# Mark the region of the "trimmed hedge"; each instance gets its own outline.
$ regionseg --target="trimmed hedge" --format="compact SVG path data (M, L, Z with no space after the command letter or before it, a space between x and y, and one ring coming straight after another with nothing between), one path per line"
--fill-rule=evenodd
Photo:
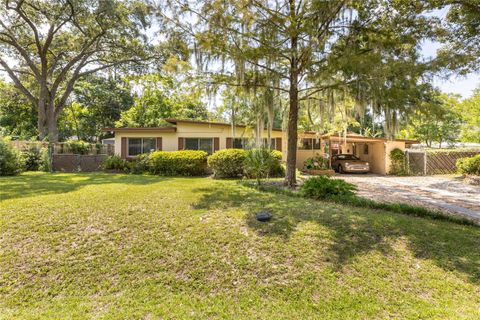
M241 176L243 173L244 167L244 163L246 154L245 150L241 149L225 149L216 152L212 155L208 157L208 165L212 170L215 178L235 178Z
M204 151L184 150L179 151L157 151L148 155L148 164L149 172L153 174L173 176L177 175L186 176L198 176L206 174L208 154Z
M1 138L0 139L0 176L6 176L19 174L22 170L23 166L22 160L19 154L8 142Z
M480 154L477 155L472 157L461 158L457 160L456 165L459 172L460 173L464 175L480 175Z

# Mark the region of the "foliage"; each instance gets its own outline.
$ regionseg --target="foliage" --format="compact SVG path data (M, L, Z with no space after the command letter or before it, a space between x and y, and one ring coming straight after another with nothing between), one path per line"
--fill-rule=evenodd
M426 144L428 147L432 147L434 143L438 143L440 148L444 142L451 144L458 140L462 123L462 114L458 111L459 102L457 96L444 94L434 91L425 98L409 117L408 121L404 123L404 129L401 137L410 138L415 138Z
M43 1L32 3L28 1L0 1L0 15L2 19L0 26L0 64L15 85L37 110L39 136L42 141L47 135L51 142L57 142L58 136L57 121L67 103L76 82L81 78L100 71L119 66L136 65L155 56L144 31L150 24L151 5L143 1L123 1L108 0L95 2L83 1Z
M406 157L405 152L398 148L394 148L390 153L390 155L391 165L389 174L396 175L405 175L409 172L407 172L406 163Z
M0 78L0 135L13 137L24 140L28 140L37 136L36 126L37 120L37 116L34 108L31 103L19 90L15 88L14 84L6 82Z
M306 159L304 162L304 167L305 169L314 170L325 170L329 169L329 163L328 159L321 156L314 156L316 157L311 157Z
M148 153L146 154L142 154L138 156L137 156L133 159L126 161L126 169L125 167L126 172L134 174L140 174L147 173L152 170L150 158L151 155Z
M182 150L180 151L157 151L149 154L148 158L149 164L148 164L150 173L159 175L174 176L180 175L181 176L200 176L206 174L207 162L208 155L205 151L187 150Z
M42 146L38 144L33 143L29 143L21 152L20 156L21 156L25 171L38 171L42 165Z
M269 177L285 177L285 167L282 163L283 153L277 150L270 150L271 154L274 160L272 164L272 166L269 173Z
M132 108L122 112L120 118L116 123L116 127L158 127L167 125L163 119L168 118L177 118L206 120L208 117L208 111L195 90L191 87L186 87L172 77L163 76L159 74L150 74L144 76L138 77L132 80L134 87L138 88L138 93L134 98L134 104Z
M461 132L460 136L462 141L467 142L480 143L480 87L476 89L471 97L462 101L458 106L457 112L462 115L463 121L461 128Z
M97 141L105 137L109 134L101 131L102 128L109 128L115 126L115 122L119 120L121 113L133 106L133 97L131 93L131 87L129 83L126 79L119 77L91 75L84 79L79 80L74 87L74 101L66 106L61 115L59 121L59 130L60 138L63 139L76 136L78 140L93 141Z
M246 154L245 150L241 149L224 149L216 152L208 157L208 165L213 171L214 177L219 178L235 178L241 176L243 173Z
M83 141L74 140L70 140L65 142L65 146L70 153L84 155L89 153L92 147L90 143Z
M0 137L0 176L4 176L13 175L19 174L22 170L23 166L22 160L19 154L16 149L11 146L6 139Z
M333 179L328 176L324 175L320 175L307 179L301 187L300 190L301 195L309 198L318 199L325 199L334 196L351 196L356 189L355 185L348 183L341 179Z
M472 157L462 158L458 159L456 163L457 168L459 172L460 173L464 175L479 175L480 177L480 154L477 155Z
M110 170L119 172L123 172L128 173L129 171L129 166L128 161L124 159L117 155L111 155L113 156L108 156L103 162L102 166L104 170L110 171Z
M439 34L439 39L444 45L440 49L438 53L437 64L450 70L458 71L462 74L467 74L473 70L479 70L480 64L480 28L478 21L480 14L480 3L476 0L427 0L431 5L433 9L438 11L443 10L447 13L442 24Z
M49 172L53 172L52 161L51 154L49 150L49 148L41 148L40 151L40 164L39 169L40 171Z
M246 151L244 163L244 170L246 177L256 179L257 181L257 185L260 186L261 180L270 177L272 170L278 166L279 162L278 154L276 154L267 148L257 148L253 149L250 149Z

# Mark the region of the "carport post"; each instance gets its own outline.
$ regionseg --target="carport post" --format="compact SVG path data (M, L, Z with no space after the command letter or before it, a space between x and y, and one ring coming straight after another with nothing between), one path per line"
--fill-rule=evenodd
M424 175L427 175L427 152L425 151L423 152L424 158Z

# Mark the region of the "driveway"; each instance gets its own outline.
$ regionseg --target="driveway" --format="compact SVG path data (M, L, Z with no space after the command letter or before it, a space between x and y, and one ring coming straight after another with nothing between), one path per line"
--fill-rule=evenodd
M399 202L422 206L452 214L463 216L480 222L480 186L466 184L461 177L450 175L420 176L410 177L381 176L372 174L363 175L345 174L347 175L336 175L335 178L343 179L358 186L358 195L379 201L388 202Z

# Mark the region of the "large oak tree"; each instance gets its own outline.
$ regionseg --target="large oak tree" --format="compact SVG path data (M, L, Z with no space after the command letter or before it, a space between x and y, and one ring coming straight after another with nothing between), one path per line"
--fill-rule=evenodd
M122 1L110 0L65 0L53 1L31 0L0 0L0 69L8 75L15 85L38 111L38 134L40 139L48 138L52 143L58 141L57 121L69 98L78 79L107 68L128 63L136 64L152 57L145 52L149 47L144 31L148 24L150 7L146 1L126 0Z

